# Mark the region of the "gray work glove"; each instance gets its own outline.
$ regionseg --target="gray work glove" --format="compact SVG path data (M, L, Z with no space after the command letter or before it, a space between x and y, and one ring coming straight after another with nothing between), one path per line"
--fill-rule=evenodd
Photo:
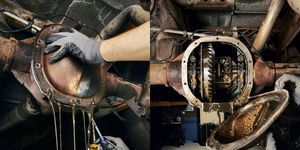
M75 57L81 60L82 62L90 64L100 64L104 62L105 62L100 53L100 48L101 42L93 40L81 33L71 28L61 28L58 33L51 34L46 37L45 42L47 46L45 50L45 53L49 53L54 51L57 50L49 59L49 63L54 63L58 61L67 55L70 54Z
M106 136L104 137L116 146L115 148L118 150L129 150L129 149L126 144L125 144L121 138L114 137L110 136Z

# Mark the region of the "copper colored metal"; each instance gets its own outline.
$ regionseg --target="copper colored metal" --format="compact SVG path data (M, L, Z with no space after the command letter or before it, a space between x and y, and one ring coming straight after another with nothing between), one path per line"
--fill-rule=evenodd
M300 75L300 64L296 63L279 63L265 62L258 58L254 66L254 81L255 85L260 86L269 86L274 84L275 80L282 76L284 74L291 74Z
M212 149L239 149L244 147L253 142L263 134L279 116L284 110L288 104L289 94L286 90L274 90L276 91L269 92L250 98L250 102L245 105L237 111L225 121L216 128L212 133L207 142L207 146Z
M142 90L142 86L131 83L127 81L125 81L121 78L111 73L106 73L105 78L106 91L105 95L108 96L114 96L122 98L127 100L134 97L139 98Z
M162 84L166 86L170 86L175 89L178 93L183 95L184 94L183 92L181 80L181 65L182 55L180 55L177 57L172 61L164 63L158 64L150 64L150 77L149 84L154 85Z
M0 40L0 70L3 72L5 72L9 70L11 66L12 62L16 47L16 41L12 39L6 39L1 37Z
M14 76L21 84L27 88L37 101L37 102L41 107L42 114L48 114L52 112L52 110L48 102L48 101L45 100L44 97L40 92L31 74L32 73L26 72L15 70L10 71L12 72Z
M27 39L21 41L17 41L13 39L8 39L0 37L0 67L1 71L11 71L20 83L28 89L42 107L43 113L51 112L48 103L44 99L46 93L50 91L53 92L54 99L64 104L76 103L77 106L87 106L100 103L103 96L117 96L126 99L134 97L139 98L142 90L141 86L126 81L116 76L109 73L105 74L107 70L107 65L105 64L98 66L88 66L73 58L67 57L54 64L49 64L48 60L51 54L43 54L44 40L45 36L58 30L61 26L56 26L54 27L48 28L39 35L36 41L36 37ZM31 66L31 62L33 59L32 55L36 47L35 42L39 45L40 49L39 54L35 53L35 58ZM106 87L109 91L105 91Z
M2 72L6 72L12 70L10 69L18 70L26 72L29 72L30 68L30 64L32 59L33 45L31 45L27 43L33 43L33 39L27 39L22 41L18 41L12 38L11 39L7 39L2 37L0 37L0 71Z
M169 64L165 63L161 63L157 64L153 63L150 63L150 81L149 79L150 84L154 85L161 84L167 85L167 65Z
M178 58L174 61L170 62L168 66L167 67L167 77L168 85L169 85L176 90L179 94L184 95L184 92L182 87L181 70L181 60L178 60Z
M258 59L254 65L254 81L255 85L259 86L264 85L262 86L268 85L272 85L275 81L274 74L275 76L275 70L270 68L265 62L260 59Z
M137 85L124 80L121 78L111 73L106 73L105 78L101 84L105 85L105 90L106 88L104 95L106 97L112 96L119 97L125 99L136 97L137 100L140 96L142 89L141 85ZM43 114L46 114L51 112L51 107L50 107L48 102L43 99L44 96L41 94L39 90L37 85L32 77L31 73L21 72L23 71L12 70L14 71L12 71L17 80L28 89L35 98L42 108ZM99 67L99 70L103 70L102 65L100 69Z
M99 103L103 97L104 89L105 84L101 84L101 79L104 79L104 74L100 72L96 72L98 66L89 66L72 57L66 57L53 65L48 63L50 56L54 53L48 54L44 54L45 43L44 43L46 36L52 33L58 32L59 29L64 27L61 25L51 25L40 32L36 39L36 47L31 67L33 76L40 91L46 97L50 92L54 100L63 104L68 105L75 105L84 107Z

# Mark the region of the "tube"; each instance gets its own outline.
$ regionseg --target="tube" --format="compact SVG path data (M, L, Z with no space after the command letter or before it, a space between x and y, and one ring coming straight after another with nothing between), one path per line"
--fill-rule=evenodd
M13 127L35 116L39 114L40 114L40 109L34 98L31 96L30 96L23 102L18 105L6 115L0 120L0 132L4 132L3 131Z
M251 49L252 52L256 52L254 51L260 52L263 48L270 34L276 20L285 2L285 0L272 0L266 16L265 19L262 24L257 35L253 44L253 46Z

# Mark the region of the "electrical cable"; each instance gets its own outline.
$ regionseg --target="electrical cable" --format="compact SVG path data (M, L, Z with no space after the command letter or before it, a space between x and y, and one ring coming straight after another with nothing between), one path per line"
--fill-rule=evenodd
M182 45L183 44L193 37L194 35L195 34L200 32L205 34L206 33L212 33L216 31L213 31L205 29L198 29L194 31L192 31L194 32L190 35L183 41L179 43L176 44L178 45Z
M150 42L153 42L160 33L164 31L164 29L161 29L155 33L151 38Z

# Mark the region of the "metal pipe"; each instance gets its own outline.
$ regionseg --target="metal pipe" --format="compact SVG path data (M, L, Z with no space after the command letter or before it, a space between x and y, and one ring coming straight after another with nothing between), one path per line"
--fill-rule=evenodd
M121 78L111 73L106 73L106 78L105 82L106 90L106 96L115 96L127 100L132 98L135 97L139 98L142 90L142 87L138 85L125 81Z
M265 62L260 59L258 59L255 64L254 67L254 81L255 85L260 86L268 86L273 85L278 78L285 74L289 74L300 75L300 64L298 63L281 63Z
M182 35L191 36L191 35L195 37L202 37L209 36L209 34L199 33L188 32L184 31L169 29L164 29L153 27L152 28L151 26L150 31L157 32L161 32L173 34L178 34Z
M163 84L164 85L168 85L167 80L167 65L169 64L165 63L160 64L150 63L150 78L149 83L152 85L159 85Z
M31 96L29 97L27 97L26 101L23 102L18 105L5 116L0 120L0 132L1 132L8 129L13 127L35 116L39 114L40 114L40 109L34 98Z
M5 72L9 71L12 65L12 61L16 50L17 41L13 39L8 39L0 37L0 72Z
M175 61L168 62L160 64L150 64L150 75L149 84L152 85L163 85L172 87L175 91L176 90L179 94L184 95L183 88L182 90L181 67L181 57L177 57Z
M285 0L272 0L270 6L268 10L268 12L260 28L255 40L253 44L253 48L251 48L252 53L253 52L258 51L258 52L262 50L270 34L276 20L277 19L280 12L285 2Z
M21 23L21 24L28 25L29 23L30 22L26 20L22 18L21 18L16 15L9 12L3 12L4 15L6 15L6 17L9 17ZM34 24L33 24L31 28L30 27L31 31L31 32L35 34L41 30L41 28Z
M300 75L300 64L298 63L276 63L274 64L275 74L275 78L277 79L283 75L286 74Z
M16 41L15 39L11 38L12 39L8 39L1 37L0 38L0 72L6 72L13 69L25 72L29 72L30 68L30 64L32 59L33 47L33 40L32 38L21 41Z

